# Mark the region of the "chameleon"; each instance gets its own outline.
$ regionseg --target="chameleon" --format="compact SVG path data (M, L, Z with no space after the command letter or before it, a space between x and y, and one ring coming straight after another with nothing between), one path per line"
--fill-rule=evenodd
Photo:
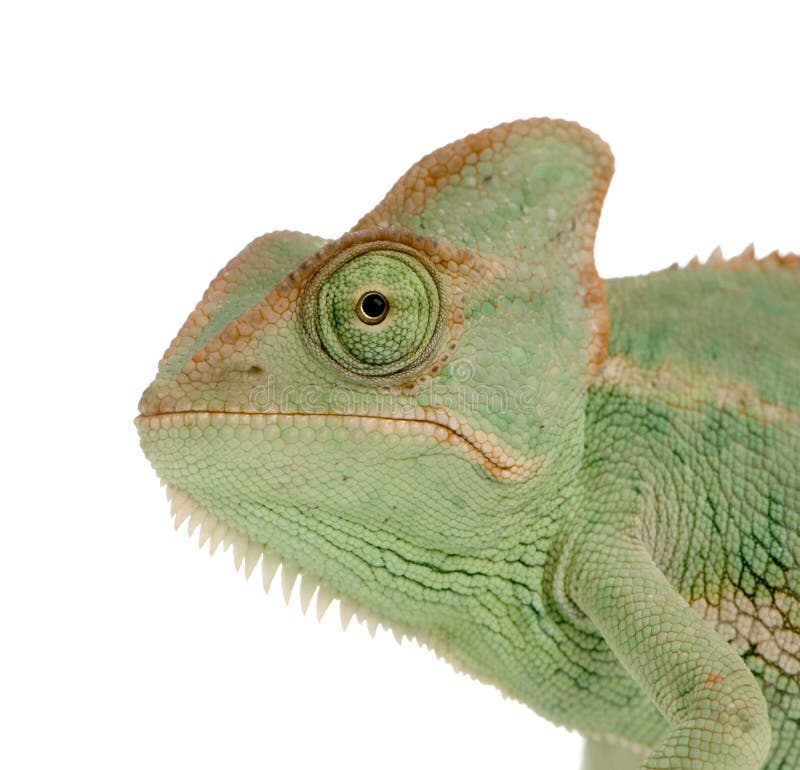
M615 161L605 141L576 123L543 118L510 122L467 136L424 157L395 184L380 203L337 241L284 230L258 237L220 271L165 353L135 419L142 450L167 489L174 517L211 550L232 548L235 565L249 576L259 564L267 590L279 567L285 593L299 579L304 612L314 596L320 617L337 597L345 626L352 617L422 642L454 666L585 737L585 770L608 768L800 768L800 255L773 253L757 260L752 247L726 261L717 248L708 259L640 276L601 280L594 265L594 237Z

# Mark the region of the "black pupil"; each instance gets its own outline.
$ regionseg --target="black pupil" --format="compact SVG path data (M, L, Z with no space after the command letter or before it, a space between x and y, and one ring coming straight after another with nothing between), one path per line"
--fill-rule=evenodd
M379 318L386 312L387 304L386 298L382 295L375 292L365 294L361 302L361 310L365 316L372 319Z

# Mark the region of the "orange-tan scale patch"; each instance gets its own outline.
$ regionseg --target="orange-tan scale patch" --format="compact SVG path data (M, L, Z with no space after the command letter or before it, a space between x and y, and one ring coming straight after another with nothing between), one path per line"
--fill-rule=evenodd
M585 266L581 274L581 284L585 290L583 301L584 307L589 310L591 342L588 354L589 368L588 376L592 377L596 375L600 370L607 356L610 332L610 320L605 295L604 285L593 264Z
M724 676L720 674L710 674L707 678L705 683L706 689L712 689L718 684L722 683L724 680Z

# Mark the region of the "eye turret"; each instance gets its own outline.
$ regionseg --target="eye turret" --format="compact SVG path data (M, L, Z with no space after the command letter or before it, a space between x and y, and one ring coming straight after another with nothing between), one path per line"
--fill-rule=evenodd
M338 369L356 377L371 379L412 375L428 362L438 346L444 321L438 280L432 267L424 256L404 245L368 243L358 245L335 256L311 279L304 293L301 312L310 343L325 354Z

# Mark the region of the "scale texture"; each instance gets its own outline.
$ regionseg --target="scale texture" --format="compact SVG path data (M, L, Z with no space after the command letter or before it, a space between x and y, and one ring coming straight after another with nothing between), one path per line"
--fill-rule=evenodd
M712 770L800 767L800 257L775 253L758 260L750 249L728 262L716 250L707 261L639 277L601 281L594 267L593 242L614 159L599 137L571 122L539 119L508 123L464 138L423 158L345 236L333 241L293 232L273 232L254 241L219 273L160 361L157 377L142 396L136 422L143 450L167 488L175 518L214 552L222 544L249 576L259 563L266 589L279 569L287 597L299 574L302 609L315 597L318 616L338 597L344 625L355 615L374 631L378 624L428 645L453 665L587 737L586 770L632 767Z

